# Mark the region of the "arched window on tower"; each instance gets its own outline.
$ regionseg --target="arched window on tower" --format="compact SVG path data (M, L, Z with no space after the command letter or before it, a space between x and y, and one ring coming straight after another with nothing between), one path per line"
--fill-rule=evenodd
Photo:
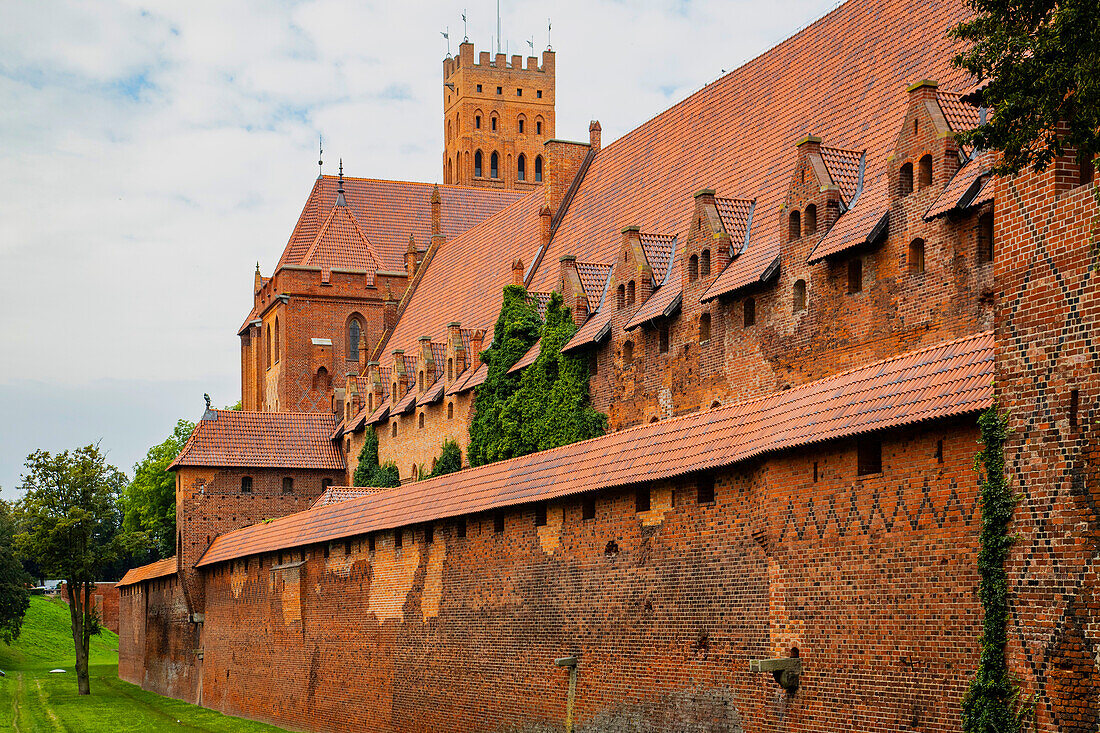
M926 154L919 160L919 187L923 188L932 184L932 155Z
M350 361L359 361L359 348L362 331L361 325L358 320L353 318L348 324L347 341L347 359Z
M697 255L693 254L689 257L688 270L689 281L693 282L699 278L699 259Z
M900 168L899 185L899 191L901 196L906 196L912 193L913 189L913 168L912 163L907 162Z
M272 336L270 326L266 324L265 328L266 334L266 351L265 358L266 366L269 367L272 365Z
M541 182L543 179L543 161L542 156L536 156L535 163L535 182Z
M474 155L474 178L481 178L481 152L479 149Z
M495 151L491 154L490 163L490 177L494 179L499 178L499 155Z
M518 157L517 168L517 180L522 181L526 181L526 162L525 155L521 153Z
M792 308L793 312L799 312L806 309L806 284L804 280L800 279L795 282L793 287Z
M537 118L536 123L536 135L542 135L542 120Z
M923 239L918 238L913 240L909 245L908 256L908 270L911 275L920 274L925 272L925 243Z
M626 302L625 293L625 285L621 284L617 287L617 309L622 310L625 306Z
M709 249L705 249L701 252L699 266L699 273L701 277L709 277L711 273L711 253Z
M799 210L795 209L790 212L789 217L789 240L795 240L799 238L801 234L801 218Z
M274 345L273 356L275 363L278 363L280 359L280 340L279 321L277 316L274 322L274 334L273 339Z
M313 382L312 386L314 391L327 392L331 384L331 379L327 370L324 366L318 367L318 369L313 378Z
M816 234L817 226L817 216L816 205L811 204L806 207L802 230L803 236L811 236Z
M635 288L635 281L631 280L627 285L626 292L626 307L633 307L635 303L635 297L636 293Z

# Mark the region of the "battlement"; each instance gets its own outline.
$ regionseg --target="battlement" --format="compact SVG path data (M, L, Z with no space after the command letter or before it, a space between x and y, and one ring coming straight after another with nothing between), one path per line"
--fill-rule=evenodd
M555 52L549 49L543 51L541 65L537 56L526 56L526 66L524 66L524 56L517 54L508 55L500 53L493 54L489 51L480 51L475 62L475 51L473 43L465 42L460 45L458 55L443 60L444 79L448 80L454 74L461 72L485 72L496 74L505 71L515 74L527 74L553 75L555 68Z

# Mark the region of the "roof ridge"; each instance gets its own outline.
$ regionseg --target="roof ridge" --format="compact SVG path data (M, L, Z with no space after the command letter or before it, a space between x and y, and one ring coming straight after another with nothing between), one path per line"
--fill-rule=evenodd
M495 195L514 195L522 197L531 193L512 189L502 189L456 184L437 183L399 179L391 179L368 177L363 177L344 175L342 179L346 182L352 180L359 182L392 183L407 185L423 186L432 187L437 186L442 189L475 191L481 193L489 193ZM338 180L338 176L324 173L318 180Z

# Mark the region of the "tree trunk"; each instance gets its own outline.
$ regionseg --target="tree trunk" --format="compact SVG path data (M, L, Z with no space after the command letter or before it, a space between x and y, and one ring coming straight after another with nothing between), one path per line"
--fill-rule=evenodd
M90 686L88 664L89 659L85 617L88 595L85 582L78 584L71 580L67 581L72 631L76 656L76 670L79 695L90 695Z

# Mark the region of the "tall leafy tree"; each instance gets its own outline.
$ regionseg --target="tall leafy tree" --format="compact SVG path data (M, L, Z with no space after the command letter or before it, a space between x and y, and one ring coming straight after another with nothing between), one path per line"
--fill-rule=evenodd
M17 533L14 547L23 555L36 558L45 574L66 580L79 694L90 694L88 659L90 638L99 632L99 620L92 604L92 594L97 577L104 568L132 549L120 531L122 517L116 502L127 482L124 474L107 463L98 446L91 445L53 455L41 449L28 456L21 487L23 496L16 506Z
M384 465L379 465L379 441L373 427L368 425L365 432L364 444L359 454L357 467L353 475L353 486L394 487L401 485L396 464L389 462Z
M481 465L518 455L514 442L506 437L502 416L504 405L518 387L520 377L507 372L538 340L541 323L536 307L529 301L526 289L520 285L509 285L504 288L502 306L494 328L494 335L492 345L481 353L481 360L487 364L487 375L484 383L477 388L474 401L475 413L470 426L470 443L466 452L471 466Z
M511 455L521 455L572 443L605 434L608 418L590 405L588 389L589 369L586 359L562 354L561 350L576 331L569 309L563 306L561 294L554 292L548 305L545 325L541 328L541 351L535 362L523 371L518 388L505 404L502 411L503 441Z
M27 586L31 580L14 551L15 526L11 506L8 502L0 499L0 640L9 645L18 637L24 616L29 604L29 593Z
M163 442L149 449L146 457L134 466L134 477L125 490L122 503L124 514L123 526L127 531L134 532L141 531L147 534L158 558L169 557L174 553L176 532L176 516L175 475L167 468L179 454L195 427L195 423L181 419L177 423L172 434Z
M462 466L462 455L461 450L456 441L449 439L444 442L440 456L436 459L435 464L429 476L430 477L440 476L461 470Z
M970 44L954 61L977 77L989 81L983 93L983 103L994 111L989 122L961 135L963 141L1003 153L996 172L1002 174L1015 174L1029 166L1040 172L1068 148L1075 149L1082 158L1100 154L1100 4L1093 0L967 0L975 15L951 29L953 36Z

